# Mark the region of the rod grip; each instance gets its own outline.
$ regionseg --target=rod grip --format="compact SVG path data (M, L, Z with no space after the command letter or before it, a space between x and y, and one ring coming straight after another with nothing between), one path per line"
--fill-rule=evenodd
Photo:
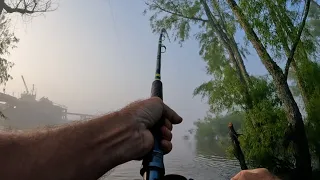
M150 176L153 179L159 179L163 177L165 173L164 165L163 160L163 154L164 154L161 148L161 140L162 136L161 131L161 127L164 123L164 120L161 120L151 129L150 130L153 135L154 139L154 145L152 150L143 158L142 167L140 171L140 173L144 178L148 180ZM151 95L153 97L158 97L162 99L163 99L162 83L160 80L156 80L152 82Z
M155 149L162 152L160 145L162 135L160 129L164 124L164 119L162 119L156 124L155 124L151 130L152 133L155 139L154 149ZM163 91L162 84L161 80L154 80L152 84L151 92L151 96L154 97L158 97L162 99L163 99Z
M163 91L162 82L159 80L154 80L152 84L151 92L151 96L154 97L158 97L162 99L163 99Z

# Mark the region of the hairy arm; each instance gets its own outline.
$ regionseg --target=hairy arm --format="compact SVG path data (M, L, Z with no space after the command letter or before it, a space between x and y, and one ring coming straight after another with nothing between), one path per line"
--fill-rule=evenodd
M0 133L0 161L1 165L0 172L0 179L13 179L17 180L24 179L43 180L85 179L87 180L99 178L107 171L118 165L131 160L132 154L137 154L141 149L135 144L143 144L138 132L135 128L134 121L119 112L116 112L111 114L95 119L89 121L73 123L60 127L31 132L17 133L10 133L4 132Z

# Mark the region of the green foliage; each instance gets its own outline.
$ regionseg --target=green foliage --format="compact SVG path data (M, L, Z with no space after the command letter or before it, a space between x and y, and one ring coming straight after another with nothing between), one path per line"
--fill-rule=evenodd
M214 76L212 77L220 78L223 74L223 69L228 65L226 56L224 53L224 47L216 36L212 36L212 34L214 34L212 30L208 30L208 32L204 33L199 33L196 35L196 39L198 40L201 45L199 53L203 58L207 64L206 69L207 67L207 74Z
M279 169L288 168L293 168L293 155L289 150L285 150L282 144L285 131L284 130L287 126L287 122L285 114L282 108L275 107L270 100L265 99L260 102L254 106L254 108L247 112L243 129L243 136L240 136L241 147L242 147L246 158L249 160L248 162L251 167L264 167L274 171L279 171Z
M190 37L190 32L191 26L197 23L197 20L193 20L186 18L181 18L181 16L188 17L201 17L203 12L201 10L199 1L192 1L178 0L176 1L161 0L155 1L147 2L149 8L144 11L145 15L149 11L154 11L153 16L152 14L150 18L151 26L153 32L160 32L163 27L168 30L172 30L174 38L174 40L178 40L181 43ZM164 15L164 9L166 13ZM203 25L200 24L201 28Z
M313 140L320 141L319 137L320 125L320 113L319 115L320 109L320 93L319 88L313 95L310 99L309 105L307 109L308 113L308 117L306 126L308 127L307 129L309 136L309 138Z
M266 47L275 60L279 62L284 62L282 61L287 60L290 49L295 39L302 17L303 13L301 12L301 8L303 5L300 1L276 0L263 0L259 1L251 0L246 1L241 1L240 6L254 28L260 39ZM302 38L303 42L303 46L299 46L297 51L304 51L310 54L315 53L315 49L317 44L314 40L314 38L310 36L311 27L306 25ZM260 11L256 11L257 8ZM311 20L306 23L310 23Z
M266 100L264 99L268 99L272 104L272 105L277 107L281 104L280 100L277 95L275 91L275 88L273 82L266 76L262 76L258 77L252 77L251 80L252 81L250 93L253 98L253 105L259 104L260 102Z
M196 133L196 137L200 140L201 138L208 139L212 140L213 139L227 136L229 131L228 127L228 123L231 122L234 124L235 129L240 129L243 118L244 118L242 113L233 113L226 115L222 116L214 117L210 114L208 114L205 118L194 123L197 128L202 130L204 131L197 131Z
M240 110L240 106L244 106L244 102L242 93L240 83L235 77L235 71L229 66L222 70L223 74L220 78L218 77L215 79L205 83L196 88L194 92L194 95L202 95L202 97L208 97L208 103L210 106L210 110L214 113L218 115L222 113L222 112L226 110L231 111Z
M289 168L293 166L292 161L292 154L285 150L282 145L283 137L284 133L283 129L287 128L287 121L279 100L275 93L274 85L264 77L253 77L252 79L251 95L253 96L254 108L247 111L243 110L239 112L233 111L229 114L215 117L208 115L203 119L196 122L195 125L197 129L196 139L204 144L219 142L220 147L224 149L229 157L233 156L233 151L228 134L227 124L230 122L234 123L235 130L242 134L239 139L247 160L252 167L266 167L275 171L279 171L279 169ZM209 92L216 92L215 90L205 89ZM220 104L217 102L213 102L213 104ZM211 95L206 95L209 97L214 97ZM211 88L215 86L207 86ZM232 84L229 88L232 89ZM232 103L234 100L230 100Z
M7 19L3 13L1 16L0 14L0 84L4 84L5 83L10 79L12 78L8 72L8 71L14 64L6 59L6 58L10 53L10 51L11 49L16 47L15 45L18 41L18 40L13 33L12 34L9 24L10 26L10 21L8 18Z
M310 151L315 159L316 165L314 166L319 168L320 164L320 133L319 135L320 127L320 90L319 88L315 90L313 95L311 96L307 109L308 116L306 120L307 121L306 126L306 130L308 137L310 149Z
M239 130L243 121L243 117L244 118L242 113L233 113L224 116L214 117L210 114L207 114L207 116L203 118L205 119L200 119L194 123L197 129L196 132L195 137L197 141L197 145L200 151L203 152L208 153L213 152L222 155L230 155L225 153L227 148L228 150L230 145L228 133L229 131L228 127L228 123L231 122L234 124L235 130Z
M9 73L9 69L11 69L14 64L6 59L9 54L11 49L16 47L15 44L19 41L11 31L9 26L11 21L7 18L6 18L4 13L1 14L0 15L0 84L4 84L5 85L8 80L12 78ZM6 118L2 112L0 112L0 117L2 118ZM5 88L2 90L5 91Z
M310 33L315 37L316 37L318 41L318 39L320 36L320 28L319 30L320 24L320 6L318 5L313 1L313 3L311 3L309 14L309 16L310 20L309 20L308 24L310 27Z

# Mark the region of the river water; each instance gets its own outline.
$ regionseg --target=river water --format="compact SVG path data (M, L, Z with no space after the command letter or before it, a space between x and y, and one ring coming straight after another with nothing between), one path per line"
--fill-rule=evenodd
M178 174L182 175L188 178L192 178L195 180L230 180L236 173L240 171L239 163L235 160L231 160L224 158L220 156L206 156L199 154L196 150L195 143L190 140L180 140L173 143L173 148L172 152L164 157L165 168L166 170L166 174L172 174L170 173ZM103 180L140 180L142 179L139 172L141 166L141 162L137 161L132 161L121 165L115 168L100 179Z

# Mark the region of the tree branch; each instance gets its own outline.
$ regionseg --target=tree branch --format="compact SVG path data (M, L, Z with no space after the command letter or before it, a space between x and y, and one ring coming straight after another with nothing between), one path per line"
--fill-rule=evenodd
M193 17L187 16L182 13L178 12L174 12L166 9L160 6L158 3L154 2L153 1L153 5L157 8L160 9L160 10L170 14L178 16L184 18L197 21L207 22L208 20L196 17ZM152 6L152 5L146 2L145 3L146 5L151 6Z
M225 31L226 34L227 32L226 33L227 28L226 24L227 24L225 20L224 15L222 14L217 1L216 0L212 2L216 9L217 9L218 15L221 21L222 26Z
M316 6L319 8L320 8L320 5L314 0L310 1Z
M58 8L52 8L52 2L49 0L43 3L39 4L39 1L34 0L29 2L28 2L25 0L19 0L19 1L14 7L10 7L7 3L4 3L4 11L5 9L7 13L15 13L15 12L23 14L31 14L35 13L48 12L56 10ZM19 6L23 1L23 5L21 5L22 7Z
M305 6L304 16L298 31L298 35L297 35L291 50L287 62L285 66L285 70L284 75L285 75L285 79L287 79L290 66L291 62L293 61L295 52L298 45L300 41L300 38L302 34L303 30L305 26L306 21L309 11L311 0L307 0Z

